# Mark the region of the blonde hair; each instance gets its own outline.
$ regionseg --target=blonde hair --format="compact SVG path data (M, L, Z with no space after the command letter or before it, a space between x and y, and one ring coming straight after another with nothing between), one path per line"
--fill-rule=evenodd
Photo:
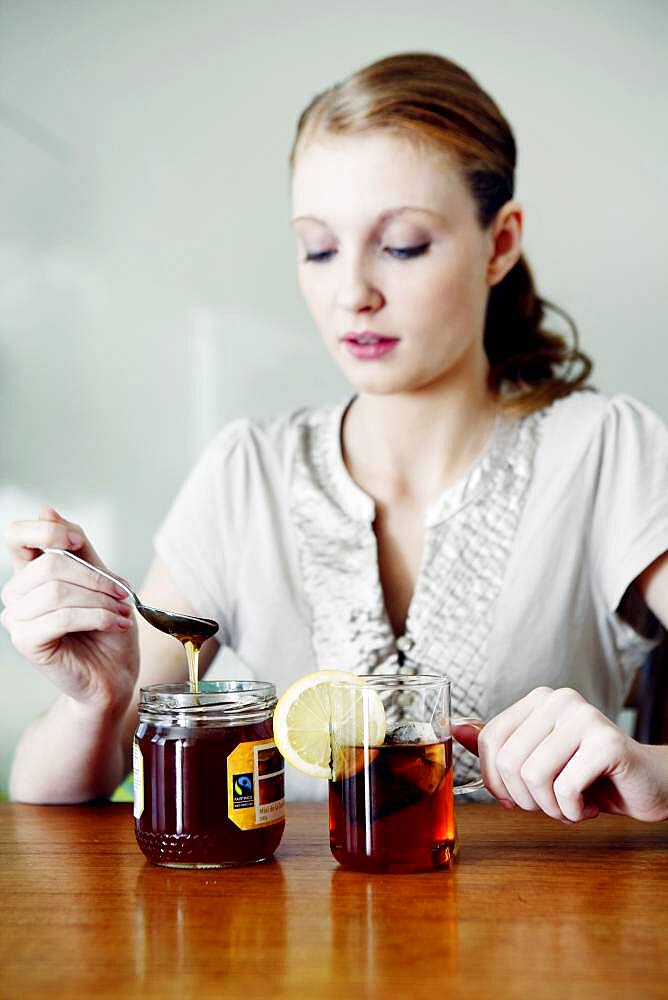
M427 53L405 53L384 58L360 70L316 96L301 113L290 157L292 169L301 148L320 132L351 135L379 129L389 130L419 143L444 149L458 161L477 206L480 225L487 229L503 204L513 197L517 149L512 130L493 100L462 67L439 55ZM579 349L576 325L562 309L538 296L527 260L522 256L504 278L490 290L485 321L484 344L490 367L489 381L503 408L520 414L531 412L586 386L593 364ZM543 326L547 310L560 315L570 329L572 343Z

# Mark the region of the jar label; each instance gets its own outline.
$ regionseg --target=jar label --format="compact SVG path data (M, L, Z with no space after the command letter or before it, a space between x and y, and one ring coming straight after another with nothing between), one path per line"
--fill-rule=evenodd
M284 790L284 760L272 739L240 743L227 758L228 808L229 819L242 830L251 830L283 820L285 813Z
M144 784L143 757L138 742L134 739L133 744L133 813L135 818L139 819L143 813L144 807Z

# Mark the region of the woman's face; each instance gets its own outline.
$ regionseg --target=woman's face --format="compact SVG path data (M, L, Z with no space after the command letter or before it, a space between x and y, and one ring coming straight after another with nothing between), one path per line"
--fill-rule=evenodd
M298 153L293 179L293 222L298 244L298 274L300 287L316 324L335 360L358 392L389 393L417 391L449 377L456 371L487 371L482 341L494 240L489 230L483 230L476 218L476 206L458 169L442 151L419 149L400 137L380 131L356 136L318 135Z

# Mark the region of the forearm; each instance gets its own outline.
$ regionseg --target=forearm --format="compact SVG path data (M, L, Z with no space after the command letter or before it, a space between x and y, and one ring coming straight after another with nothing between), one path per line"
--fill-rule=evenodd
M10 796L19 801L35 803L78 803L109 795L123 778L127 755L123 742L123 712L120 708L103 710L86 707L62 695L45 714L31 723L24 733L16 749L10 779Z

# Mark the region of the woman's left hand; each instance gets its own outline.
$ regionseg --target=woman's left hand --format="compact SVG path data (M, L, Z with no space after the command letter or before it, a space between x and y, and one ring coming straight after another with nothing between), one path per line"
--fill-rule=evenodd
M484 785L508 809L517 805L526 810L541 810L553 818L572 823L595 817L601 812L620 814L647 821L668 820L668 747L642 745L629 737L573 689L540 687L496 716L477 735L468 727L458 727L453 731L456 738L479 756Z

